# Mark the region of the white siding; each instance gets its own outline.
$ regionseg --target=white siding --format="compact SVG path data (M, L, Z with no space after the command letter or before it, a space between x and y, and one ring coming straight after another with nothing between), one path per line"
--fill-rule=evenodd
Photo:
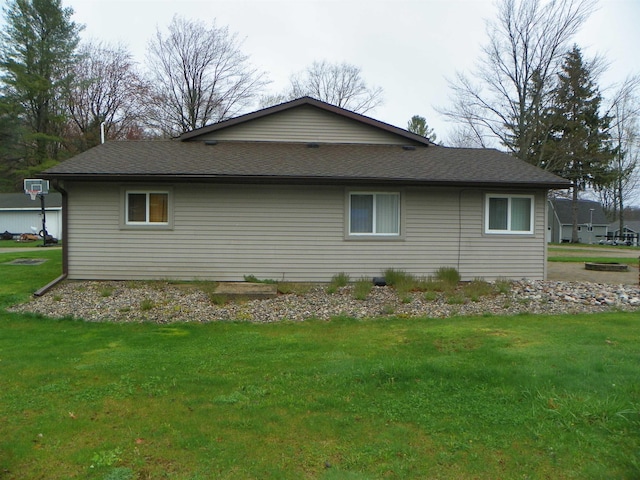
M277 113L212 133L198 138L200 140L214 139L219 140L254 141L314 142L382 144L408 144L410 140L347 118L309 106L305 106Z
M353 278L379 276L387 268L401 269L416 275L431 275L441 266L457 267L465 280L481 277L490 280L500 277L540 279L544 277L544 191L536 195L536 232L534 236L483 235L483 192L473 190L414 188L404 188L404 235L401 240L345 240L345 205L347 188L335 186L247 186L192 184L173 184L174 229L170 230L120 229L122 210L120 185L69 185L68 234L69 276L73 279L199 279L241 281L244 275L291 281L328 281L337 272L346 272Z
M39 231L42 229L42 220L40 209L25 209L23 210L0 210L0 233L7 231L14 234L33 233L32 226ZM62 213L60 207L53 209L46 209L46 224L47 232L54 237L60 239L62 238Z

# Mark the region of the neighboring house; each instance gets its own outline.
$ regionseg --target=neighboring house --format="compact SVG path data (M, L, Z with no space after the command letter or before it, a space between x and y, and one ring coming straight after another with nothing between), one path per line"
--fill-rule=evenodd
M173 140L107 142L47 170L42 176L63 193L66 222L64 270L70 279L189 279L241 281L245 275L285 281L328 281L340 271L354 278L379 276L389 267L426 277L441 267L456 267L464 280L501 278L545 278L547 190L570 187L570 182L496 150L445 148L400 128L306 97L182 134Z
M630 243L634 245L638 245L638 241L640 230L640 221L634 220L624 221L622 236L621 234L618 221L614 222L609 225L608 239L611 241L618 241L622 243Z
M33 226L37 234L42 228L41 203L39 197L35 200L31 200L30 196L23 193L2 193L0 196L0 233L8 232L17 235L25 233L34 233ZM54 237L60 239L62 238L62 195L56 192L52 192L45 196L45 206L46 224L47 232Z
M582 243L594 244L606 239L610 222L607 218L601 204L599 202L587 200L579 200L577 205L578 207L578 213L577 222L579 242ZM572 215L572 200L564 198L551 198L549 202L548 217L548 242L555 243L570 242L572 238L572 228L573 224Z

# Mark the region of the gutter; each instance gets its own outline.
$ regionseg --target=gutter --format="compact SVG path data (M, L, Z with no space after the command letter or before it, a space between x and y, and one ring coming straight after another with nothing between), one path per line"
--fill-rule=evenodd
M63 188L62 184L59 180L55 179L52 182L54 189L60 192L62 196L62 236L63 240L62 245L62 276L53 281L56 283L64 279L68 274L68 244L69 246L68 237L68 192ZM46 285L42 290L48 287L47 290L56 284L52 282L53 285Z
M355 177L316 176L249 175L225 175L161 174L61 174L50 173L41 176L52 181L65 180L99 182L152 182L240 184L272 184L295 185L356 185L360 184L373 185L395 185L425 187L495 188L529 188L550 189L554 190L570 188L572 184L568 182L543 181L539 182L523 181L478 181L447 179L440 179L430 180L405 178Z
M67 274L63 272L63 274L39 289L33 293L33 296L38 297L42 296L43 295L56 285L67 278Z
M62 257L62 274L58 277L44 286L34 292L32 296L39 297L46 293L59 283L66 279L68 275L68 227L67 229L68 221L68 198L67 193L57 180L54 180L53 184L54 188L62 194L62 230L63 234Z

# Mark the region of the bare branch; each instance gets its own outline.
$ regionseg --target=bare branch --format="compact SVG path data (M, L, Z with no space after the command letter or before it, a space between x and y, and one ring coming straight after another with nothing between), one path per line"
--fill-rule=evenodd
M538 0L500 0L497 5L497 18L487 22L488 43L483 47L483 55L471 76L477 82L472 84L465 75L458 73L450 83L452 106L437 109L451 121L468 127L472 125L478 136L494 146L500 145L519 157L536 164L538 156L534 147L545 136L541 116L548 105L556 73L572 38L595 8L597 0L551 0L545 3Z
M326 61L315 62L303 72L290 77L291 90L288 96L294 98L309 96L328 103L363 114L383 104L383 90L379 87L369 87L361 76L361 68L347 63L333 64Z
M150 82L153 86L150 98L150 124L167 135L175 135L235 116L249 108L269 82L264 74L250 65L248 56L241 52L242 42L226 27L219 27L213 22L210 26L201 21L174 16L166 35L158 30L148 46L147 60Z
M147 87L136 70L136 66L129 51L121 45L113 46L100 42L87 42L79 48L79 59L74 68L75 81L68 93L68 110L72 123L69 127L71 135L82 139L78 147L82 150L97 144L99 140L100 124L104 121L106 137L110 139L120 139L127 138L133 130L139 127L143 117L144 104L143 100Z

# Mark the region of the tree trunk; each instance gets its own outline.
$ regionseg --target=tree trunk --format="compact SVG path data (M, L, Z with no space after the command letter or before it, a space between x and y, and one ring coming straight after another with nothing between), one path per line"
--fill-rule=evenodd
M618 187L616 193L618 197L619 221L619 235L622 237L624 233L624 204L623 195L622 180L620 177L618 180Z
M572 234L571 243L579 243L578 230L578 190L574 185L572 192Z

